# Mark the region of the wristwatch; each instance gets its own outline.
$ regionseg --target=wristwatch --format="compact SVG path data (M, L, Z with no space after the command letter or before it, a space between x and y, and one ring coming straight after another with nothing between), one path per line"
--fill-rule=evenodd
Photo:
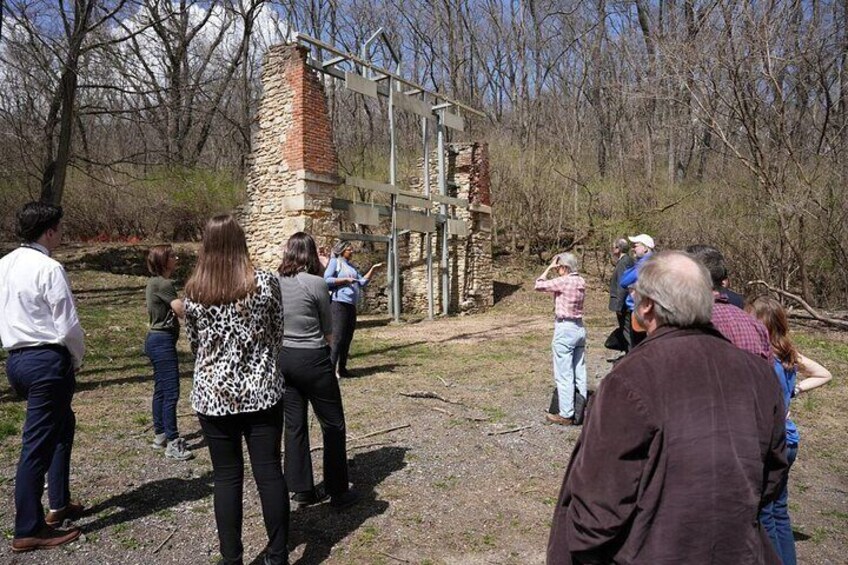
M796 384L793 391L793 397L795 397L799 396L802 391L800 385Z

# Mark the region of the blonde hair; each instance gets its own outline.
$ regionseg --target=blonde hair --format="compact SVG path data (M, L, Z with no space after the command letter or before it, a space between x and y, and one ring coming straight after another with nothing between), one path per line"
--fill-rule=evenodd
M232 303L254 292L256 288L255 271L249 256L243 229L231 215L219 215L210 219L205 226L201 250L194 270L186 284L186 297L205 306Z

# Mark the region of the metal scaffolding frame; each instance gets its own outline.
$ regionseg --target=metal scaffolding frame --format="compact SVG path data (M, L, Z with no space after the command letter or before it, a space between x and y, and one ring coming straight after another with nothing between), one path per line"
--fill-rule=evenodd
M391 289L389 307L395 321L399 321L401 310L398 237L410 231L417 231L426 234L426 259L428 318L434 318L432 232L438 233L436 226L441 224L441 284L443 300L442 314L450 314L450 292L449 249L451 232L456 230L459 220L449 215L449 206L469 207L468 201L448 196L445 157L445 128L464 131L464 120L459 112L485 117L482 112L442 94L428 89L400 75L401 62L381 28L367 39L360 48L360 55L351 54L305 34L295 32L290 42L328 52L335 56L326 61L308 57L307 64L320 73L344 81L346 89L377 99L381 96L387 98L390 141L390 166L388 183L352 177L345 178L345 184L362 189L388 194L390 199L390 207L376 206L376 214L391 217L391 227L389 236L368 234L340 233L344 239L387 243L388 284ZM397 185L397 152L395 118L395 108L421 116L424 195L402 190ZM373 64L368 55L368 47L380 36L388 48L397 67L394 72ZM429 121L432 117L436 119L438 195L430 194L430 154L428 141ZM356 210L356 203L334 198L333 207L340 210ZM335 67L346 62L353 64L360 72L343 71ZM440 204L439 214L433 214L431 210L434 203ZM410 207L425 207L425 213L413 212Z

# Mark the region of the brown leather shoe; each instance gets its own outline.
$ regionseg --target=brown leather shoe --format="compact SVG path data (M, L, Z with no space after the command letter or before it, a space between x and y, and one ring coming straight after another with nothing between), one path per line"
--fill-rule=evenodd
M558 414L554 414L546 413L546 419L547 421L554 424L566 426L570 426L574 423L572 418L567 418L563 417Z
M52 549L75 540L80 536L81 531L77 528L73 528L66 530L57 530L48 526L46 526L35 535L30 537L14 538L11 544L12 551L16 553L24 552L41 549Z
M65 519L73 520L80 517L85 509L83 504L71 502L64 509L57 511L49 511L45 517L45 521L48 526L55 527L61 526Z

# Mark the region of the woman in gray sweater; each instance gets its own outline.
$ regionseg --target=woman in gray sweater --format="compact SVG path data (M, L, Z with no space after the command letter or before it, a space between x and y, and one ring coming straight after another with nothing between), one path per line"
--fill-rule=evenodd
M284 406L285 420L285 472L295 508L317 503L324 499L324 493L317 492L314 486L307 419L309 402L321 424L323 436L324 481L326 493L331 497L331 505L338 508L350 506L359 498L349 487L346 447L346 429L340 390L330 358L331 320L328 285L320 275L322 271L314 240L307 233L299 232L292 235L286 246L279 269L283 306L284 336L279 361L285 382Z

